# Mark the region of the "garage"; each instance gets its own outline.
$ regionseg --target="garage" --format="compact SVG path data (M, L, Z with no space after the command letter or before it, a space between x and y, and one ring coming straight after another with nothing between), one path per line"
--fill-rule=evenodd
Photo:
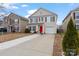
M55 31L53 27L51 26L47 26L46 29L46 33L55 33Z

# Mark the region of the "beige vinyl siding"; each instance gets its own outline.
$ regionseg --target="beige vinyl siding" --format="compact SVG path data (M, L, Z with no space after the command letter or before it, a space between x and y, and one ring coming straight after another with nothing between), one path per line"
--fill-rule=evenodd
M26 21L24 21L20 20L19 25L20 32L25 32L26 27L28 22Z
M62 29L64 30L64 33L67 29L68 21L69 23L70 19L71 17L75 25L75 19L73 17L73 12L71 12L71 13L65 20L62 25Z

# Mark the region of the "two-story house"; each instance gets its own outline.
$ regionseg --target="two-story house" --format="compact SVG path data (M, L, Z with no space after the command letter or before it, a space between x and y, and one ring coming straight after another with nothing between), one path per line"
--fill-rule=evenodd
M24 32L28 22L27 18L25 18L21 16L14 14L15 13L10 13L8 16L4 17L4 27L7 28L7 32Z
M65 18L63 21L62 26L62 30L63 28L64 32L67 30L67 26L70 19L71 17L76 27L76 29L78 29L79 31L79 8L77 8L73 10L69 12L69 13Z
M38 9L38 10L34 12L30 17L29 15L29 22L28 26L31 31L32 32L36 32L40 33L40 30L42 30L42 33L56 33L57 31L57 24L56 26L57 18L57 14L54 13L45 9L41 8Z

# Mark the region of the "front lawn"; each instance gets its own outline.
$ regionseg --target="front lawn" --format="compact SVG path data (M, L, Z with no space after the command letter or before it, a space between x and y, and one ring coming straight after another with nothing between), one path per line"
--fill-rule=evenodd
M0 43L11 40L18 38L25 36L31 35L28 33L29 34L23 33L5 33L7 34L0 35Z

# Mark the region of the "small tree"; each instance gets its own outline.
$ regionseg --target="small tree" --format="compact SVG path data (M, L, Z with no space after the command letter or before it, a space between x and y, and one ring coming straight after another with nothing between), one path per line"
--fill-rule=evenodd
M67 29L67 30L64 36L62 44L64 53L66 55L70 55L70 52L73 52L74 49L74 53L77 54L78 50L77 52L79 42L78 35L76 28L71 18L68 24Z

